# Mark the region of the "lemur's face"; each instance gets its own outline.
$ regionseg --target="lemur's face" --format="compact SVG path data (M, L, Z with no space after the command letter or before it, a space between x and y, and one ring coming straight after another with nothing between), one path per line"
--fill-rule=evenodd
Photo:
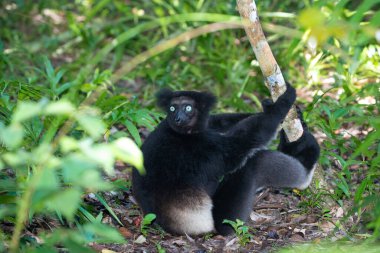
M170 102L167 109L168 111L168 120L171 127L177 132L190 134L193 133L194 127L197 123L198 111L194 99L184 96L174 97Z

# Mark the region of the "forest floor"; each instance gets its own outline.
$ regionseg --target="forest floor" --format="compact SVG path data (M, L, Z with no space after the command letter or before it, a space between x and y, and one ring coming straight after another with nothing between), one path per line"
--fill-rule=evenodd
M108 223L118 228L120 232L127 240L128 244L90 244L92 248L99 252L105 252L109 250L116 252L233 252L271 252L283 247L310 242L318 243L327 237L334 241L343 237L347 234L335 224L345 215L343 209L337 205L330 207L328 214L324 214L322 200L313 198L314 194L306 195L295 190L285 190L267 189L258 193L250 218L244 225L250 227L247 232L240 235L223 236L212 234L197 237L185 236L174 236L166 233L155 224L150 225L145 231L141 230L142 216L130 190L106 195L106 200L123 224L123 228L117 224L113 218L108 214L103 205L89 195L85 198L89 204L98 208L97 212L104 211L103 222ZM114 179L122 177L130 183L130 173L119 169ZM352 222L346 221L345 228L352 225Z
M88 245L97 252L105 253L120 252L235 252L272 252L284 247L309 243L319 243L328 237L330 241L335 241L348 236L344 231L353 225L356 218L352 216L347 217L342 208L337 205L330 208L328 213L324 213L317 203L311 204L316 199L310 199L311 195L305 195L295 190L286 190L266 189L258 193L250 218L245 224L250 229L239 236L234 235L226 236L211 234L196 237L186 236L174 236L165 232L157 225L153 223L145 229L141 229L142 215L133 197L130 187L124 191L112 192L107 192L103 194L104 199L122 223L122 226L116 221L102 203L92 193L85 195L85 204L92 209L92 213L103 214L102 222L114 227L125 237L127 243L121 244L114 243L110 244L92 243ZM36 243L40 241L39 234L62 226L58 219L36 216L24 232L23 238L32 238ZM130 182L130 170L120 165L115 176L110 180L120 180ZM12 228L3 223L0 226L3 231L11 232ZM346 217L343 230L342 217Z
M336 217L322 217L319 208L310 208L300 207L302 197L295 191L287 191L271 189L266 189L258 194L249 221L245 224L251 229L245 234L247 241L243 246L244 235L240 236L232 235L227 237L211 234L199 237L181 236L174 236L164 232L153 223L143 236L139 226L142 219L141 214L130 192L126 192L108 196L108 202L125 227L118 227L121 233L128 240L128 244L94 244L90 246L100 253L107 249L116 252L237 252L270 252L285 246L310 242L318 242L327 237L339 239L344 236L344 232L336 228L333 221L343 217L343 209L338 208L329 213ZM95 199L87 196L86 200L95 206L99 207L99 211L106 211L102 205ZM110 215L104 214L103 222L116 225ZM112 201L116 197L117 201Z
M127 240L128 244L91 244L92 248L99 252L105 252L109 250L116 252L195 252L199 253L206 252L272 252L284 247L308 243L318 243L328 236L331 241L338 240L346 236L345 232L353 225L356 217L347 215L344 210L353 203L348 200L343 204L343 208L330 198L327 189L332 187L334 167L328 170L318 167L324 177L324 183L323 190L312 187L305 191L277 189L268 188L258 193L249 219L244 225L249 228L247 232L240 235L223 236L215 234L210 234L196 237L186 236L174 236L165 232L157 224L152 224L145 231L141 230L142 215L130 188L122 192L105 195L106 200L123 224L123 228L108 214L103 205L90 195L86 199L90 205L96 206L101 211L105 212L103 222L108 223L118 228L120 232ZM130 170L122 166L116 168L117 173L112 180L121 179L131 183ZM319 142L323 141L319 133L315 133ZM142 130L144 140L148 133Z

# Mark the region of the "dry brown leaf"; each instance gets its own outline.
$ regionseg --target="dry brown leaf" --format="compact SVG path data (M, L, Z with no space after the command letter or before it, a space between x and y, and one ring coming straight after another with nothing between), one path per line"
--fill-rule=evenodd
M307 219L307 215L296 215L296 216L292 218L290 223L298 224L303 222Z
M282 238L286 236L289 232L290 231L286 228L282 228L277 231L278 235Z
M317 217L314 215L308 215L306 220L307 221L305 222L310 224L311 223L315 223L317 221Z
M130 239L133 238L133 233L131 231L124 227L120 227L119 230L119 231L126 239Z
M344 211L342 207L339 207L336 211L335 217L340 218L344 216Z
M188 243L184 240L181 239L175 240L171 243L176 245L179 246L184 246Z
M295 227L294 232L299 234L303 236L304 238L306 231L306 229L300 229L296 228Z
M323 232L328 233L329 233L334 230L335 226L332 222L326 221L322 221L320 225L320 229L321 228Z
M301 235L303 234L298 233L294 233L296 234L293 234L290 238L291 241L296 242L303 242L305 240L303 236Z
M256 224L262 224L268 222L270 222L276 219L276 217L262 214L252 211L250 215L250 219Z

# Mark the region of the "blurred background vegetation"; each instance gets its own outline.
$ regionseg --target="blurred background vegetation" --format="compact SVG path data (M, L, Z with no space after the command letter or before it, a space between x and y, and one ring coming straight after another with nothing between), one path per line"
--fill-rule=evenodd
M1 0L0 8L0 251L16 251L50 252L59 246L74 252L86 252L84 246L90 242L124 242L123 237L112 228L102 223L102 214L92 212L91 205L82 201L85 195L96 192L95 197L118 220L112 209L102 196L103 191L123 191L131 185L128 179L109 180L115 173L115 160L140 168L142 160L139 149L145 133L152 130L162 115L154 106L154 93L160 88L209 90L219 96L218 111L260 111L259 101L269 96L259 68L244 32L240 25L235 1L187 0L180 1L148 0L137 1L127 0L63 0L53 1ZM321 144L322 150L320 163L329 185L316 184L316 189L302 192L304 209L318 207L322 219L330 219L330 210L324 199L329 198L343 208L345 214L337 226L345 228L347 240L377 241L380 237L380 119L379 114L380 84L380 0L353 1L345 0L293 1L287 0L257 1L260 18L273 52L287 80L297 88L298 102L304 109L304 116ZM45 228L38 236L40 242L30 232L30 227L41 217L59 219L60 226L54 229ZM220 22L216 30L207 25ZM343 227L349 219L351 225Z

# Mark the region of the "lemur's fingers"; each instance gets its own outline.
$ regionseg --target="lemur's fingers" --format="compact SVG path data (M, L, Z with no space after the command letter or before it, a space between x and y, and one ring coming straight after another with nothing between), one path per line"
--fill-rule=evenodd
M296 91L294 87L289 84L291 83L287 82L286 81L286 86L287 88L284 94L281 95L281 97L284 96L286 96L289 101L291 101L291 105L292 104L295 102L296 98Z

